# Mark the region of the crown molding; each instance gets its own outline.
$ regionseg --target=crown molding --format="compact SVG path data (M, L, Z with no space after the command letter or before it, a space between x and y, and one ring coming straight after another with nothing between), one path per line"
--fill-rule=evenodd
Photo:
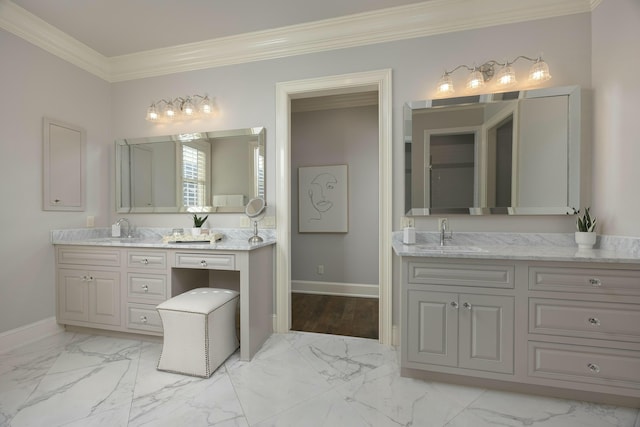
M16 35L48 52L89 72L105 80L110 81L111 76L109 59L82 43L8 0L0 0L0 27Z
M601 0L541 0L521 2L510 0L433 0L415 4L274 29L243 34L114 57L105 57L26 11L8 0L0 0L0 26L34 44L110 82L116 82L244 63L407 39L580 13L590 12Z

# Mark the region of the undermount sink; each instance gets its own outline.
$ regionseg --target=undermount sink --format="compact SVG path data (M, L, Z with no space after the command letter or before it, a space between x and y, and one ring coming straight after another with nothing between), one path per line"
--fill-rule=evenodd
M112 242L116 243L139 242L145 239L138 237L103 237L105 238L101 238L91 239L98 242Z
M444 253L450 252L457 253L467 252L468 253L486 252L486 250L482 248L474 246L458 245L446 245L442 246L438 244L427 244L423 245L417 245L417 248L423 251L431 252Z

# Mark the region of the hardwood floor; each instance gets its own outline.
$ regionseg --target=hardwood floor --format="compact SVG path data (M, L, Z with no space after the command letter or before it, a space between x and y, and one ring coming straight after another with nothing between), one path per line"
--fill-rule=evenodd
M292 330L310 332L378 339L378 298L368 298L292 293Z

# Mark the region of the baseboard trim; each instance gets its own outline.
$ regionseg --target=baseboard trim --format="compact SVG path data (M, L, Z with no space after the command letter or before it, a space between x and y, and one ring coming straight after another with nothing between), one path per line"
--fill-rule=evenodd
M63 326L59 325L56 321L55 315L53 316L24 326L0 333L0 353L7 352L37 340L63 332L65 330Z
M379 298L379 287L376 285L333 282L307 281L297 281L291 280L291 289L292 293L320 294L324 295L347 296L354 297Z

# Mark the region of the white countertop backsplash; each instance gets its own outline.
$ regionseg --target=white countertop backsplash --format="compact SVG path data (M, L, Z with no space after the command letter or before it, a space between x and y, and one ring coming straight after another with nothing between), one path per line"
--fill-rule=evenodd
M597 242L593 250L578 250L575 240L574 233L512 233L490 232L454 232L452 240L445 241L446 250L438 251L436 247L440 244L440 232L416 232L416 243L409 245L402 244L402 231L396 231L393 235L392 243L395 253L400 256L417 256L442 258L499 259L557 261L603 262L612 263L640 263L640 238L609 236L598 236ZM464 247L472 247L478 251L470 251ZM460 251L455 250L455 246L460 247Z
M132 239L123 238L111 238L111 227L101 227L97 228L63 229L51 230L51 244L57 244L126 247L175 248L181 249L226 250L250 250L274 244L276 242L274 229L260 229L258 233L265 241L255 244L249 244L248 240L253 234L253 229L225 229L211 228L211 232L223 234L223 239L209 244L197 243L171 243L163 242L163 237L172 234L173 228L141 227L134 228Z

